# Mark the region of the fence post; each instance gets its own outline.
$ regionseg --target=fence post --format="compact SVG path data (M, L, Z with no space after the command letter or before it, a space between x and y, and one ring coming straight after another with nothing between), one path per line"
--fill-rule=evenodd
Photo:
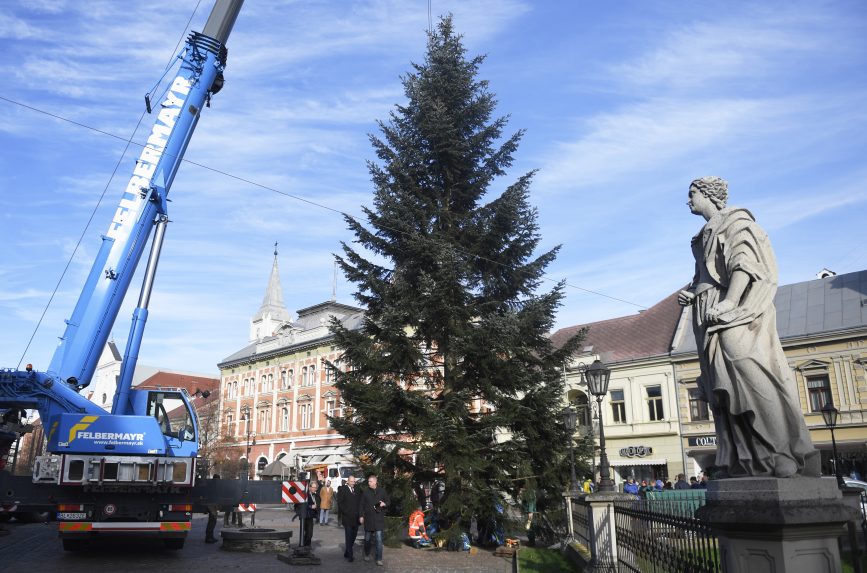
M589 505L589 517L588 521L591 561L585 572L590 573L605 572L616 573L618 562L614 502L635 499L631 494L605 492L586 495L585 500Z
M566 508L568 529L568 535L566 541L568 544L575 540L574 529L572 501L573 503L573 493L570 491L568 491L563 494L565 499L566 504Z

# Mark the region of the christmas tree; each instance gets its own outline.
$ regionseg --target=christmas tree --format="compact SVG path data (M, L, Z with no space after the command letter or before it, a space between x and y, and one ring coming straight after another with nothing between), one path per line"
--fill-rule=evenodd
M567 437L560 418L563 396L563 367L579 341L577 337L555 350L547 337L563 295L563 283L544 291L544 269L555 259L557 248L536 255L540 239L536 210L528 202L533 173L524 174L498 192L493 189L507 173L523 131L504 137L507 117L491 118L497 103L486 82L477 78L484 56L469 58L448 16L429 34L426 58L402 79L407 102L394 108L387 122L379 122L381 134L370 138L378 160L368 164L374 188L373 206L364 210L366 222L345 217L356 238L355 245L344 244L338 265L357 288L356 299L368 309L362 329L348 330L335 321L330 325L344 356L335 380L346 406L344 416L332 419L335 428L351 440L355 453L380 470L382 480L409 513L424 495L423 484L444 484L443 498L435 500L441 521L455 534L467 530L474 515L481 526L495 520L507 496L518 499L520 489L538 484L537 497L557 499L566 481Z

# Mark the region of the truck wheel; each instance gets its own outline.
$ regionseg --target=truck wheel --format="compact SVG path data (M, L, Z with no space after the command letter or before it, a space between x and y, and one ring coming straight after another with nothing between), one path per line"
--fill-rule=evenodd
M5 512L0 512L0 523L8 522L11 518L12 517L11 513Z
M180 550L184 548L185 539L181 538L180 539L174 538L169 539L163 539L166 549L173 550Z
M82 539L62 539L63 549L66 551L80 551L86 547L87 541Z

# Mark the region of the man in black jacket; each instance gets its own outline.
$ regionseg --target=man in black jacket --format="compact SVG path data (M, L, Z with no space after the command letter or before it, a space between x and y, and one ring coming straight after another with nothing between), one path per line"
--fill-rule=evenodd
M371 544L375 541L375 559L377 565L383 566L383 533L385 526L384 516L389 500L383 489L377 487L377 478L376 474L370 474L367 479L368 487L362 494L359 507L360 522L364 527L365 532L364 551L364 561L370 561Z
M302 543L303 546L311 546L313 533L314 522L318 521L320 503L319 484L316 480L311 480L308 485L306 508L303 512L303 527L304 531Z
M359 525L359 506L361 499L361 492L356 486L356 480L355 476L350 476L345 484L338 488L337 495L338 514L344 528L345 534L345 548L344 557L350 562L354 561L353 550L354 543L357 536Z

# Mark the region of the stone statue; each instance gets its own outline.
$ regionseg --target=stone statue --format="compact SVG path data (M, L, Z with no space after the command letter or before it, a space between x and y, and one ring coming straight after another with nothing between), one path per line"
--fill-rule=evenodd
M708 222L692 240L692 249L696 262L696 273L691 286L679 293L678 302L684 306L693 305L693 324L701 370L698 384L713 413L717 440L717 451L714 472L717 477L786 477L819 475L819 456L809 437L794 381L777 334L774 300L777 284L776 261L768 238L747 209L726 207L728 191L726 181L718 177L705 177L691 182L688 205L692 213L703 217Z

